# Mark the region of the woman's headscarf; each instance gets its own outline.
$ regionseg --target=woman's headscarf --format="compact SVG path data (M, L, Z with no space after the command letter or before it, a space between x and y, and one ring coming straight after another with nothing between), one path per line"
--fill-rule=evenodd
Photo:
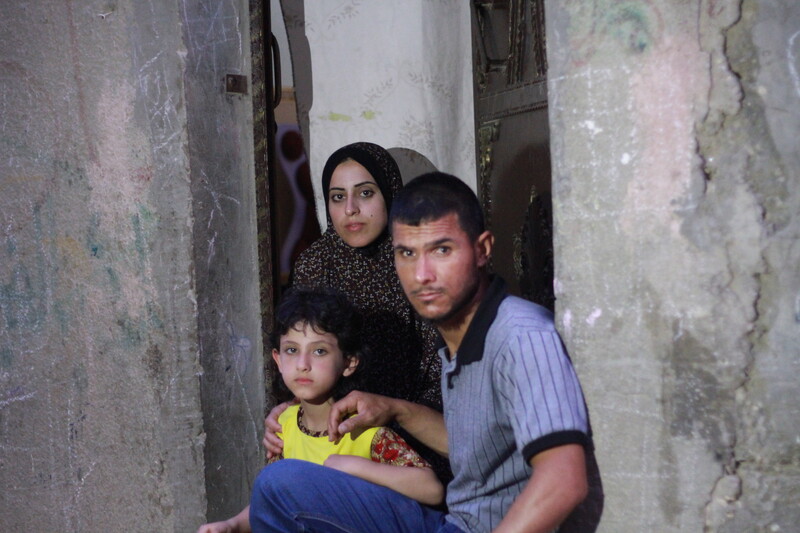
M387 150L376 144L368 142L357 142L345 146L335 151L328 159L324 167L322 178L322 185L329 229L333 227L328 206L328 197L332 175L335 169L344 161L351 159L359 163L370 173L377 184L383 196L386 206L387 216L390 211L393 197L402 188L402 181L398 165L391 155Z

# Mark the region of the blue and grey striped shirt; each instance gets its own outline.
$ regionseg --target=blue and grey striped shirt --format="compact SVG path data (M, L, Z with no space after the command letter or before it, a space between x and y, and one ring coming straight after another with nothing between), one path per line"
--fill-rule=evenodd
M449 455L454 477L447 490L448 519L466 532L489 532L497 526L531 477L530 459L543 450L574 442L590 448L591 439L585 403L577 377L548 310L531 302L506 294L504 281L495 276L454 358L449 360L446 347L439 350L443 361L442 384L445 421L448 433Z

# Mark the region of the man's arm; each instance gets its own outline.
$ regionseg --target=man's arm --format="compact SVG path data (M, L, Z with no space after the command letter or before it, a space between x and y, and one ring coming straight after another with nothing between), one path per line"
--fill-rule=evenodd
M588 489L584 448L578 444L569 444L548 449L533 456L530 461L533 473L523 492L517 497L499 526L495 529L494 533L546 533L554 530L587 495Z
M448 445L447 434L442 414L433 409L407 401L357 391L353 391L333 405L329 418L328 428L330 441L335 441L347 432L357 432L370 427L387 426L391 421L395 421L415 438L436 452L446 457L448 453Z

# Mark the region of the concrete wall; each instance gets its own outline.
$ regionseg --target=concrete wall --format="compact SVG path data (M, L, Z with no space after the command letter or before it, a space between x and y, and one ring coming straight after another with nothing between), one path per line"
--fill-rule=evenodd
M239 388L218 389L216 399L204 391L203 404L217 402L231 413L245 403L243 389L256 386L257 391L236 423L261 419L260 347L254 262L251 113L246 99L224 95L222 72L247 71L249 59L246 2L69 1L0 2L0 154L0 494L0 523L5 531L191 531L206 515L203 420L200 382L229 383L236 380L217 376L213 363L202 373L200 362L234 361ZM252 470L257 442L251 439L239 445L223 467L237 477Z
M224 93L223 79L228 73L244 75L250 80L251 68L249 16L247 0L223 1L182 2L183 20L187 51L185 80L189 138L188 150L192 181L194 224L194 252L197 292L199 348L203 374L201 389L205 432L205 470L209 520L220 520L236 514L249 502L251 485L265 460L261 446L265 399L256 223L255 180L254 176L252 87L243 95Z
M557 318L584 385L592 417L607 500L601 531L791 531L800 523L800 357L800 186L797 178L800 167L800 7L795 0L756 1L696 0L676 2L594 0L590 2L547 2L556 259Z

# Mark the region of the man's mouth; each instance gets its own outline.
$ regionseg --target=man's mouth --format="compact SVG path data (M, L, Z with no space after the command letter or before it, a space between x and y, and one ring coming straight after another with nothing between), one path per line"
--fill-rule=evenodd
M417 299L424 302L428 302L433 300L442 294L442 291L437 289L426 289L422 290L414 291L413 295Z

